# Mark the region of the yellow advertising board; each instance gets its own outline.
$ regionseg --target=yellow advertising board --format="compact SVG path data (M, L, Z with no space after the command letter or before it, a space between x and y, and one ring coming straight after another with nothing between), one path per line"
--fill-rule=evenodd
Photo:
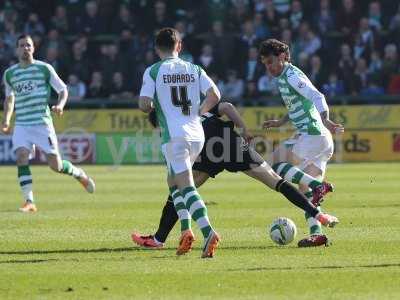
M346 129L375 129L380 128L385 129L400 128L400 105L360 105L358 106L332 106L330 109L330 118L336 122L343 124ZM260 107L256 108L247 108L241 109L241 113L248 127L254 130L260 129L264 120L280 118L286 114L287 110L283 107Z
M75 128L92 133L105 133L118 132L120 133L133 132L140 130L151 130L150 124L147 121L147 115L135 109L96 109L94 110L67 110L62 118L54 117L54 121L57 131L61 132ZM376 105L365 105L363 106L336 106L331 107L331 118L337 122L342 123L346 129L395 129L400 128L400 105L384 105L380 106ZM249 129L254 130L260 130L263 120L282 117L286 112L285 107L260 107L258 108L246 108L240 109L242 115Z
M332 161L340 162L351 161L400 161L400 128L397 130L348 130L342 135L338 135L334 136L335 148L335 152ZM257 151L267 159L270 155L273 149L280 143L292 135L292 131L270 131L266 133L263 131L257 131L255 147Z
M391 161L400 160L400 105L376 105L372 106L343 106L331 107L331 118L345 126L345 135L334 137L336 149L334 160L339 161ZM147 115L138 110L132 109L101 109L97 110L67 110L62 118L54 117L54 122L58 133L64 132L69 133L77 132L100 133L134 133L142 130L147 132L152 129L147 120ZM260 128L264 120L282 117L286 112L285 107L240 108L243 118L249 129L255 134L262 137L262 142L257 143L257 150L268 157L268 152L272 151L272 147L291 135L293 131L288 127L266 132Z

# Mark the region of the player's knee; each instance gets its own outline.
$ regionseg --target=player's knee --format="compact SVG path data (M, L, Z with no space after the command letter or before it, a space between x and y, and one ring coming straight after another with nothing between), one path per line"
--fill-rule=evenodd
M17 152L16 159L17 166L18 165L27 165L29 162L29 152L25 151L19 151L21 152Z

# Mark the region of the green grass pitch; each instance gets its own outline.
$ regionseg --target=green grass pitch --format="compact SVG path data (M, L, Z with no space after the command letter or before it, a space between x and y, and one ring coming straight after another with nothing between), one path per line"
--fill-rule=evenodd
M97 192L93 195L86 194L79 184L67 176L55 174L45 167L32 166L35 194L39 212L35 214L24 214L17 212L21 199L16 177L16 167L0 167L0 299L234 299L399 299L400 294L400 164L360 164L330 165L327 178L335 184L336 192L327 197L323 208L339 217L341 222L337 228L324 230L332 241L332 246L309 249L298 249L295 244L307 231L302 212L281 196L242 174L224 173L211 180L199 190L209 205L209 216L222 237L222 243L214 259L200 260L201 234L196 228L196 248L186 256L177 258L175 253L179 232L174 228L165 250L151 251L138 248L129 240L132 229L145 233L153 233L158 224L160 212L166 198L165 169L161 166L126 166L114 169L107 166L91 166L85 168L97 181ZM265 232L274 217L287 216L294 220L298 228L296 242L284 247L275 246Z

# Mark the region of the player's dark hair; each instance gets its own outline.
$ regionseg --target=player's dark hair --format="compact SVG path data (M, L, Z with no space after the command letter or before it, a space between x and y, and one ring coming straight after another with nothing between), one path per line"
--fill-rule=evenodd
M262 56L267 57L271 55L278 56L283 53L287 54L286 55L286 60L290 62L290 53L289 46L285 43L275 39L268 39L264 41L260 44L259 50L259 54Z
M29 38L33 41L33 37L32 39L31 35L27 34L23 34L19 35L16 41L16 46L18 47L19 40Z
M170 51L174 50L175 45L181 40L178 32L176 29L167 27L162 29L157 33L155 41L155 46L161 50L164 51Z
M155 128L157 128L159 126L157 116L155 109L153 109L148 115L148 119L151 125Z

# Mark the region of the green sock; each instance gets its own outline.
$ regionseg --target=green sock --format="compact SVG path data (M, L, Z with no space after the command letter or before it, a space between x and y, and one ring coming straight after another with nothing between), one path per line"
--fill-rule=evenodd
M212 229L208 216L206 207L202 199L198 193L195 187L190 186L183 189L183 194L186 207L193 219L199 227L205 239L208 237Z
M61 173L66 174L67 174L74 177L75 178L79 178L81 175L81 170L75 166L69 161L65 160L62 160L62 168Z
M322 234L322 227L320 222L316 219L306 212L305 214L305 218L308 224L309 228L310 235ZM309 191L303 194L309 199L307 200L311 201L312 199L312 193L313 192ZM321 210L319 206L317 208L320 212Z
M289 163L285 162L279 162L281 163L274 164L273 167L276 173L286 180L295 184L300 184L305 185L312 189L313 189L322 184L323 183L319 180L305 173L300 169L298 167L294 166Z
M172 186L174 187L170 187L170 194L173 200L174 206L180 221L181 225L181 231L185 231L186 230L191 229L191 217L185 205L184 200L176 186Z
M18 166L18 178L21 190L25 201L35 202L34 201L32 187L33 183L32 176L29 165L25 165L23 166Z

